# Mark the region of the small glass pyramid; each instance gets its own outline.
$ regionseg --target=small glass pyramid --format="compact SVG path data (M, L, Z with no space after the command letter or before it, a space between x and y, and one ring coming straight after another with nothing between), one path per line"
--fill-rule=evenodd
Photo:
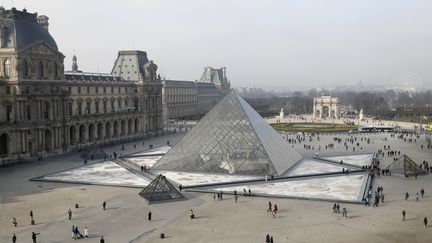
M166 178L166 177L161 174L160 174L147 186L142 190L139 194L149 202L149 204L157 202L160 202L180 199L184 199L184 197Z
M281 175L285 172L302 158L263 118L244 100L238 94L232 90L205 116L163 157L154 165L153 169L195 172L238 174L257 175Z
M403 155L394 162L387 167L392 173L397 174L404 175L405 177L418 175L423 174L426 172L418 166L413 160L406 155Z

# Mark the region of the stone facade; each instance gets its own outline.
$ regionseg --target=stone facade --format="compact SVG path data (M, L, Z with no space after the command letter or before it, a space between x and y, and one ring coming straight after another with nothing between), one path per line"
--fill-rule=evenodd
M162 85L156 73L157 67L153 62L141 58L146 52L134 51L120 51L116 63L135 55L138 67L136 75L128 78L123 75L113 73L109 74L79 72L76 57L74 57L72 71L64 72L64 55L58 50L55 42L48 31L48 17L16 10L0 10L1 43L0 50L0 153L3 163L30 157L39 157L49 154L58 154L91 146L97 144L113 143L148 136L160 132L163 127L161 94Z
M340 103L339 98L328 96L320 96L322 97L318 97L314 98L313 109L313 115L314 117L323 118L333 118L338 119L340 116Z
M164 118L169 119L175 119L189 117L196 115L197 113L198 98L197 95L197 86L195 82L191 81L184 81L164 80L163 82L162 97L163 95L162 106L163 106Z
M187 118L196 115L201 115L205 114L213 108L230 90L230 83L226 76L226 68L215 69L210 67L205 67L204 72L200 80L200 82L167 80L163 81L163 96L162 101L164 112L164 118L169 119Z

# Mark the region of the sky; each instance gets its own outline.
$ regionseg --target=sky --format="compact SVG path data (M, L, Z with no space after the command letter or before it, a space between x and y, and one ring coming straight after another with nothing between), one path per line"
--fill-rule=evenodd
M199 80L205 66L227 67L227 75L234 87L251 86L271 90L281 90L285 91L362 83L368 85L382 85L391 86L414 81L430 88L432 83L432 0L282 0L244 0L156 0L152 1L144 0L110 1L100 0L3 0L0 4L7 8L14 7L49 16L50 32L57 42L59 49L65 56L66 70L70 69L73 53L77 55L79 68L84 71L95 72L110 72L119 50L145 50L150 59L158 65L161 76L167 79L182 80Z

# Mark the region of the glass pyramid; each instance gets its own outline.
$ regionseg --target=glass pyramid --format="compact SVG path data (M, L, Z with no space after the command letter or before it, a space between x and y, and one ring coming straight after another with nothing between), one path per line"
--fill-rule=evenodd
M426 172L418 166L415 162L406 155L403 155L398 159L387 167L392 173L397 174L404 175L405 177L418 175L423 174Z
M151 203L174 200L180 199L184 199L184 197L166 178L166 177L161 174L155 178L149 185L142 190L139 194L140 195L144 198L150 203Z
M279 134L244 100L234 91L231 91L205 116L163 157L154 165L153 169L195 172L260 175L281 175L303 157L287 144Z

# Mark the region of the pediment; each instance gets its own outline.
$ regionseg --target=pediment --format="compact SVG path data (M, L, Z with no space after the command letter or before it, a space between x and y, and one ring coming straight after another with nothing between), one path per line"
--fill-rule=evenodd
M25 52L29 52L32 54L46 55L53 56L53 55L60 56L64 57L62 53L49 46L49 45L42 41L26 47L25 47L18 51L22 53Z

